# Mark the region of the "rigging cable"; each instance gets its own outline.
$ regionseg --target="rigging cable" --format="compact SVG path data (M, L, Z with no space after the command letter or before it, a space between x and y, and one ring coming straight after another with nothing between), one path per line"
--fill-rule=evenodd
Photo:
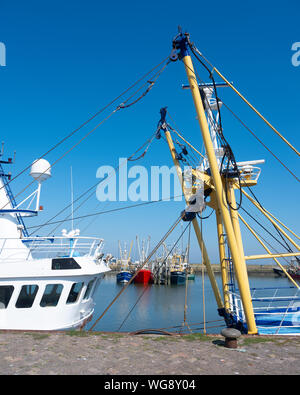
M202 154L190 143L176 130L174 128L170 128L172 132L176 133L179 138L180 138L193 150L203 159L205 159L205 156ZM174 124L175 124L175 122L171 115L169 111L167 111L168 116L169 116ZM171 126L169 125L168 125L169 127Z
M276 254L280 254L280 252L268 241L255 229L255 231L256 235L260 237L260 239L264 241L271 249L273 249ZM248 227L250 227L250 225L246 223L246 222L242 217L240 214L239 217L247 228ZM282 257L288 264L289 262L287 257L286 257ZM252 226L252 230L254 231L254 229ZM247 229L251 230L249 228Z
M205 300L205 293L204 274L204 270L203 251L203 237L201 240L201 259L202 277L202 291L203 309L203 323L204 321L203 333L206 334L206 328L205 323L206 319ZM202 219L201 217L200 224L201 234L203 234Z
M155 73L155 79L151 84L141 96L133 102L127 105L125 104L142 88L140 88L131 96L122 103L116 108L103 120L99 123L90 131L84 136L75 144L46 169L43 173L47 171L56 164L76 147L92 133L115 113L122 108L126 108L133 105L144 97L150 90L153 86L157 79L165 69L168 64L170 63L169 56L168 57L161 62L161 63L145 75L149 74L163 63L166 62L163 66L159 71ZM60 142L40 158L40 159L48 153L59 145L69 137L77 131L84 125L97 116L97 115L103 111L101 110L92 117L85 123L75 131ZM22 193L31 185L36 181L34 180L31 182L16 195L16 197ZM120 97L125 94L123 93L120 95L105 107L104 109L108 107ZM16 176L9 181L10 182L21 174L27 169L32 165L30 165ZM142 80L142 78L139 80L125 91L127 92L140 81ZM7 204L1 208L2 210Z
M130 310L121 324L118 329L119 332L121 328L124 324L134 309L142 297L149 288L149 282L147 285L141 293L137 300L133 306ZM189 222L177 240L174 244L172 248L157 269L157 272L154 274L157 275L159 268L165 263L167 259L178 243L183 236L185 232L190 225L190 222Z
M159 248L180 222L182 218L181 215L176 219L175 223L174 223L169 229L156 246L151 252L146 259L141 267L135 273L128 282L120 291L111 302L96 321L94 323L89 330L90 332L102 318L105 314L120 296L128 287L133 281L134 279L140 271L148 262L151 258L157 251Z
M132 208L148 205L156 203L165 201L169 201L171 199L181 197L184 195L182 193L181 195L171 196L173 197L162 198L158 200L139 203L128 206L116 208L89 214L84 215L75 217L73 218L74 220L82 219L94 216L120 211ZM42 226L46 226L55 224L59 224L63 223L67 221L71 221L73 219L72 218L67 218L69 219L57 220L59 221L48 222L44 224L42 224ZM28 227L28 229L36 228L37 227L41 225L36 225L34 226ZM51 235L49 234L48 233L47 237Z
M285 243L287 251L292 252L293 252L291 248L283 236L282 232L280 232L278 228L271 222L276 231L284 243ZM254 193L251 189L252 188L247 187L249 191L258 204L265 213L266 211ZM300 258L296 258L298 262L299 259Z
M182 324L182 328L184 328L186 326L190 332L191 333L193 333L188 323L187 322L187 306L188 288L188 280L187 275L188 277L188 273L187 271L186 276L185 293L184 312L184 319ZM190 246L191 225L191 222L190 221L189 226L188 241L187 246L186 257L185 257L188 264L189 264Z
M124 102L120 105L106 118L86 135L74 146L61 157L51 165L57 164L56 163L71 150L87 137L98 127L105 121L114 113L122 108L126 108L133 105L143 97L145 96L145 91L143 94L137 99L126 107L125 105L132 97L136 92ZM126 160L130 161L134 161L144 157L148 149L154 138L155 134L149 139L137 150ZM169 63L168 60L165 65L155 74L155 78L151 85L151 89L152 88L157 79ZM148 144L144 152L137 158L133 158L135 154L141 150L148 142ZM75 202L100 183L98 183L97 183L75 200ZM71 206L69 205L63 209L57 214L48 221L50 221L56 217ZM30 186L34 181L34 179L29 185L20 192L17 196ZM150 89L148 88L146 91L147 94ZM114 170L118 169L119 167L118 165ZM42 226L46 225L47 223L43 225ZM79 208L78 206L76 210ZM40 228L36 229L39 230Z
M111 173L101 181L94 184L84 192L81 195L75 199L73 203L75 203L101 183L105 181L114 174L114 172L119 170L121 166L123 166L126 162L127 161L123 161L121 165L119 164L115 167ZM56 222L50 222L58 216L63 212L71 207L71 203L70 203L62 209L55 215L52 217L45 223L41 225L30 227L27 229L38 227L38 228L35 232L39 230L43 227L48 225L49 224L60 223L68 220L70 216L69 214L64 220ZM135 156L152 138L151 136L147 141L141 145L132 155L127 158L127 160L129 160ZM74 210L74 212L78 210L90 197L94 195L94 191ZM50 232L51 233L58 228L56 227L55 229ZM48 236L50 235L49 233Z
M300 156L300 154L297 150L292 144L288 142L288 140L284 138L274 126L270 124L270 122L264 117L262 115L238 90L221 74L217 68L213 66L211 62L209 62L199 50L194 46L195 51L209 64L212 69L211 73L216 72L223 80L250 108L268 125L285 143L299 156Z
M62 139L56 144L53 146L41 156L36 160L39 160L43 158L58 147L60 145L76 133L95 118L103 112L114 103L132 89L140 82L143 80L150 74L165 62L169 60L169 56L165 58L159 63L149 71L146 73L131 85L124 91L94 114L87 120ZM13 181L17 178L32 166L32 163L26 167L15 176L10 179L9 183Z
M245 129L249 131L256 140L273 156L289 173L299 182L300 182L300 179L283 163L263 142L247 125L243 122L233 110L222 101L223 105L227 108L227 110L231 112L231 113L242 125Z
M290 247L285 245L279 240L263 225L252 215L243 207L242 206L242 210L253 220L266 232L277 242L285 249L289 252L293 252L290 248Z
M274 153L263 143L249 127L245 124L229 106L222 100L221 99L223 105L232 113L232 114L242 125L245 129L249 131L256 140L274 157L298 182L300 182L300 180ZM197 48L194 49L209 63L197 49ZM197 74L197 77L201 82L205 84L205 83ZM216 96L217 103L221 100ZM212 93L213 92L212 88L208 87L206 88L210 89ZM212 75L213 74L209 71L210 75ZM198 58L198 60L203 64L203 62L201 62ZM206 67L204 67L208 70L210 70Z
M118 164L108 176L101 181L95 184L86 191L79 196L75 201L76 202L82 198L85 195L92 190L92 194L91 192L88 197L78 206L76 208L74 211L75 212L84 204L85 204L87 200L94 196L94 192L93 189L100 184L105 181L110 177L116 173L113 172L119 171L121 167L125 165L128 161L133 160L137 160L140 158L131 159L147 144L150 140L150 142L144 152L140 157L143 157L146 153L149 147L152 140L152 138L150 138L130 156L124 161L120 164ZM67 206L48 221L50 221L55 218L59 215L64 211L70 207L70 204ZM50 233L54 232L58 227L57 225ZM70 214L64 219L68 220L70 216Z
M174 132L194 150L204 159L206 158L198 151L186 140L169 124L167 123L165 119L165 115L167 114L170 116L169 112L165 111L164 117L163 118L163 122L160 121L157 130L159 130L159 128L168 127L168 129L172 132ZM208 216L202 217L201 217L198 212L197 215L200 219L207 219L211 216L214 211L214 209L213 208ZM184 148L182 149L185 149L185 146L184 146L175 139L177 143L181 147L183 146ZM179 161L183 159L178 158L178 154L177 153L177 158ZM195 169L197 167L194 167L189 164L190 166L191 167ZM208 196L206 196L205 198L204 196L204 201L205 201ZM167 108L163 109L166 110L166 109Z
M195 55L199 61L208 71L211 79L212 79L214 87L214 91L216 99L217 107L219 115L219 122L218 126L216 130L218 136L221 142L221 145L224 150L224 154L221 163L220 170L225 177L225 193L226 201L229 207L233 210L238 211L242 204L242 197L241 188L239 189L240 196L239 201L234 208L228 198L228 181L230 177L234 174L236 178L238 178L239 185L241 185L241 178L233 152L230 146L223 133L221 122L221 114L219 105L219 101L216 89L216 85L213 76L207 66L203 64L203 62ZM223 162L227 156L227 162L226 171L222 170ZM201 79L196 71L187 66L195 75L200 81ZM231 162L233 169L233 174L229 167ZM189 43L191 49L193 53L192 45L193 44ZM208 100L206 100L207 105L210 107ZM202 102L203 100L202 96L201 94Z

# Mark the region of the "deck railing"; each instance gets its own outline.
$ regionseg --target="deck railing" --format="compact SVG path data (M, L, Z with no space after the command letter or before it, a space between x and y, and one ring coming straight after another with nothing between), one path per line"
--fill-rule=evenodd
M0 262L4 262L20 260L25 260L49 258L85 256L98 258L101 253L103 245L103 240L104 239L78 236L74 237L67 237L63 236L59 237L45 237L39 236L37 237L28 237L20 239L9 238L1 239L0 237Z
M285 287L275 288L272 287L268 288L252 288L251 293L254 312L258 332L262 334L300 334L300 294L298 289L294 287ZM236 320L246 324L245 316L239 292L229 292L230 309Z

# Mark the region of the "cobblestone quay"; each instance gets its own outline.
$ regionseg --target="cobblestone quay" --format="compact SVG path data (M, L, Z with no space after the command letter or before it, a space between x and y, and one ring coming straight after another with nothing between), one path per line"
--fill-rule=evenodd
M218 335L206 336L198 334L166 336L156 335L137 335L114 333L86 332L18 332L2 331L0 335L0 371L2 375L166 375L268 375L272 374L281 375L300 375L300 337L282 337L242 336L238 339L238 349L229 349L224 347L224 338Z

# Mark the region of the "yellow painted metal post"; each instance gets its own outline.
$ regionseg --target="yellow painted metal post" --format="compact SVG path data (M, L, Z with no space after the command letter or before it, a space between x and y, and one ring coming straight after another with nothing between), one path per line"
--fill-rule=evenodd
M236 203L234 187L233 188L233 183L229 181L228 184L228 198L230 210L231 220L232 218L232 223L236 239L237 244L241 255L244 256L244 251L241 233L239 221L238 213L236 209L237 207Z
M220 210L217 206L215 210L216 215L217 229L218 237L219 253L220 261L221 273L223 289L224 301L224 306L226 311L228 312L230 307L229 299L228 278L228 271L226 261L225 240L221 212Z
M221 296L214 274L209 258L205 244L202 235L197 219L195 218L192 222L197 239L200 248L202 252L203 258L211 284L215 297L217 304L219 309L223 308L224 306ZM177 173L184 195L186 202L188 201L186 194L184 179L183 180L181 167L176 157L176 152L170 132L167 130L165 130L165 134L167 141L171 154Z
M225 228L237 279L247 324L249 334L253 334L257 333L257 329L254 314L246 266L244 256L241 255L238 247L229 211L226 205L226 198L212 142L198 85L195 74L191 57L187 54L187 50L182 50L182 44L181 42L182 57L189 83L190 88L192 95L205 147L216 192L217 201L221 212L223 223Z
M245 260L252 260L269 259L285 257L291 257L300 256L300 252L292 252L290 253L277 253L265 254L253 255L245 256Z
M218 286L215 277L209 258L199 225L196 218L192 221L192 222L197 239L199 246L203 248L202 249L203 261L205 265L207 270L207 274L210 280L211 284L214 294L218 308L219 309L225 308L224 307L224 306Z

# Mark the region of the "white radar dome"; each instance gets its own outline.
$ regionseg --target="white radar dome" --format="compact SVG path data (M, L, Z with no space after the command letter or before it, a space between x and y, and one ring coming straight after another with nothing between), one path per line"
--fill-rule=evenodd
M51 177L51 166L49 162L47 160L43 159L38 159L33 162L33 163L31 167L30 174L34 179L40 182L44 181Z

